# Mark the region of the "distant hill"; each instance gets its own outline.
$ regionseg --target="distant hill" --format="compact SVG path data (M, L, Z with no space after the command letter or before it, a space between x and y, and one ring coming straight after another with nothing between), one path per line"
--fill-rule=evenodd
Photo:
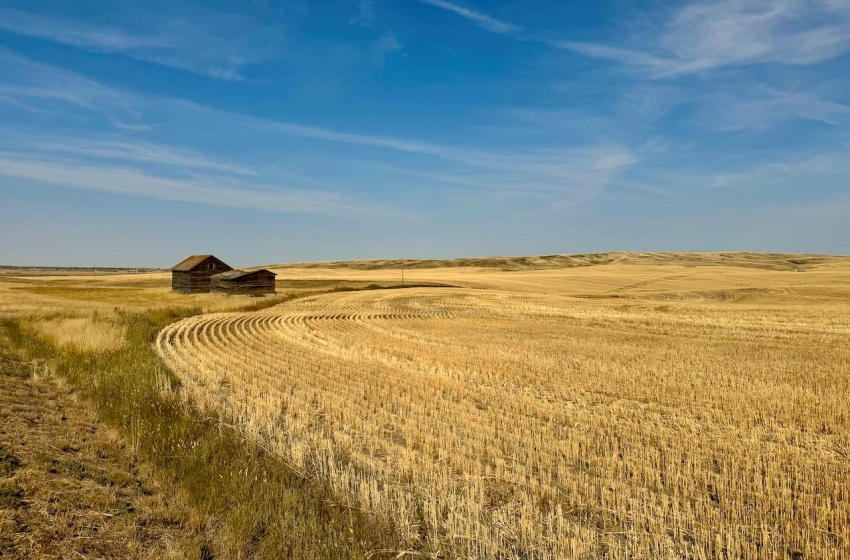
M819 265L836 262L850 262L850 256L772 253L734 252L715 252L699 253L677 252L654 253L640 252L609 252L589 254L460 258L449 260L384 259L374 260L308 262L271 265L270 268L342 268L362 270L443 268L464 267L494 268L509 271L558 269L615 264L669 265L692 266L735 266L774 270L810 269Z
M169 269L142 267L63 267L41 266L18 266L0 265L0 275L4 274L25 275L89 275L122 274L153 273L168 272Z

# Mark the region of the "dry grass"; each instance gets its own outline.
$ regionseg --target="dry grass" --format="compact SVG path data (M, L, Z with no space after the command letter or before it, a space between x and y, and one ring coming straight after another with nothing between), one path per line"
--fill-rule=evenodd
M117 432L98 422L90 410L77 400L68 384L52 378L33 363L22 363L2 350L5 345L0 331L0 557L8 560L40 558L185 558L184 551L199 549L204 535L188 528L185 516L185 502L160 488L143 466L138 464Z
M233 424L253 442L282 458L305 478L334 489L336 499L373 518L391 519L398 534L397 547L448 558L844 559L850 550L850 406L846 399L850 383L850 263L844 258L738 253L693 255L613 254L571 258L487 259L439 269L440 263L404 264L407 283L433 282L466 287L335 293L285 301L310 291L398 284L397 262L362 263L346 268L336 262L278 268L280 297L260 301L250 313L234 311L256 302L214 295L181 296L169 292L167 275L16 277L0 277L0 313L36 322L74 318L119 325L132 313L164 305L199 308L210 313L173 324L161 333L155 347L181 381L181 399ZM221 550L239 550L254 538L251 519L279 514L245 510ZM142 360L144 372L162 367L133 345L135 353L116 363L103 397L120 389L121 372ZM213 493L218 488L200 460L193 475ZM264 491L264 485L227 483L226 494ZM90 360L82 359L77 379L94 374ZM121 400L109 414L123 419L125 404ZM277 547L268 541L264 549L272 558Z
M301 558L336 560L363 558L367 551L389 549L396 543L391 525L339 503L322 482L304 478L277 459L247 442L241 432L230 428L229 420L216 414L203 414L185 406L166 390L178 383L151 348L157 332L170 322L201 312L199 308L183 307L128 311L121 308L102 313L96 301L87 309L82 301L62 300L61 294L39 295L34 313L0 317L0 352L5 344L29 360L38 359L40 371L49 371L51 377L71 384L104 423L119 429L123 443L144 468L152 470L168 501L164 510L181 512L181 525L172 528L171 537L155 534L159 520L130 515L119 517L106 506L111 484L103 493L84 478L81 489L54 479L54 464L64 466L64 458L15 474L18 483L9 490L0 483L0 556L13 558L46 557L138 557L139 545L132 537L156 541L141 544L156 557L243 559ZM117 350L84 349L77 344L59 344L56 337L45 336L43 325L54 320L59 336L73 339L78 320L82 325L103 323L123 330L126 342ZM45 422L23 418L7 432L0 424L0 448L8 436L27 442ZM258 309L291 297L285 294L277 298L231 298L228 306ZM71 474L100 472L101 456L73 457ZM54 433L56 440L45 442L51 450L62 450L67 438ZM6 501L13 512L5 518ZM120 523L100 523L103 517ZM0 401L0 418L7 410ZM63 483L57 492L53 482ZM39 508L28 507L28 499Z
M548 294L579 296L640 298L657 294L679 297L700 297L697 292L720 292L755 289L775 292L768 298L771 302L785 304L806 303L813 299L821 301L835 291L840 299L844 299L850 279L850 263L843 259L835 259L797 273L795 269L773 270L762 268L725 265L720 260L708 266L693 266L680 264L658 265L643 265L616 263L602 265L549 270L545 269L506 270L481 267L430 268L404 269L405 280L410 283L437 282L459 286ZM400 281L401 269L381 269L371 270L332 268L286 268L273 268L283 278L306 281L323 279L367 281Z
M268 305L285 301L294 296L319 291L368 289L399 286L401 282L395 278L379 279L348 279L344 277L310 278L302 279L285 273L276 284L278 295L260 298L233 297L217 293L195 294L182 294L171 291L171 273L157 273L99 276L71 275L15 275L10 272L0 276L0 316L46 317L65 316L89 316L95 311L102 318L115 317L115 311L143 311L159 307L182 308L198 308L205 312L230 311L242 309L254 302ZM431 284L442 285L441 281L430 281ZM419 281L420 285L429 281Z
M246 302L240 298L231 298L218 294L201 294L185 295L172 292L170 274L152 273L152 274L99 276L5 276L0 276L0 313L28 316L35 315L64 314L87 315L95 311L105 316L114 312L116 308L132 311L141 311L161 306L198 307L208 311L237 309Z
M429 290L336 294L296 301L253 314L215 314L191 318L163 330L157 343L161 355L183 381L186 398L224 414L309 476L316 476L366 510L393 517L405 546L450 552L449 556L549 558L843 558L850 549L850 408L845 397L850 387L850 311L846 267L804 274L734 269L731 282L720 269L713 284L705 271L692 271L691 287L679 271L634 268L628 282L622 269L598 269L596 299L473 290ZM560 271L561 290L569 290L574 271ZM662 292L653 283L676 282L686 289ZM521 290L533 290L533 278Z
M640 265L728 266L772 270L808 269L826 263L842 262L850 265L850 257L822 255L775 253L738 252L706 252L698 253L676 252L657 253L647 252L616 252L581 254L564 254L529 256L464 258L444 260L381 259L356 261L332 261L286 264L277 267L304 269L319 268L324 269L373 270L400 269L465 268L470 267L512 271L517 270L540 270L573 268L617 264Z
M112 322L98 320L97 317L78 317L74 318L56 318L48 320L34 321L34 325L42 334L46 336L58 347L79 352L100 353L119 349L125 345L125 328Z

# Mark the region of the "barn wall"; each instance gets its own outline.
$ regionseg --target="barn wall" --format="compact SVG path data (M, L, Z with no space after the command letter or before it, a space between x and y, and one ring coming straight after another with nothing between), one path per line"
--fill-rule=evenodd
M202 293L210 291L210 278L212 274L206 271L193 271L189 272L181 271L172 271L172 288L176 291L188 293ZM217 271L209 271L214 273Z
M215 257L211 257L198 264L192 271L172 271L172 290L184 293L203 293L210 292L211 288L211 283L210 279L213 275L232 270L232 268ZM215 269L209 269L209 262L214 262L216 266Z
M275 275L271 273L265 273L260 272L234 279L229 279L213 278L211 285L212 292L224 293L230 295L264 295L276 293L275 284Z
M216 274L233 270L230 266L225 263L214 256L210 256L210 257L193 269L193 271L200 271L210 275ZM210 271L208 265L211 261L216 265L215 269Z
M172 289L179 292L188 293L196 293L209 291L209 286L204 286L204 283L197 277L193 278L193 274L189 271L172 271Z

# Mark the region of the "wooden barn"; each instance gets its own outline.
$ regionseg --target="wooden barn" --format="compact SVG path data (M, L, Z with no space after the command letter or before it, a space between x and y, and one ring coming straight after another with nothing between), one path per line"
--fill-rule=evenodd
M212 255L194 255L172 267L172 290L184 293L203 293L211 291L211 276L233 270L230 266Z
M275 284L275 280L276 274L268 270L263 269L254 271L234 270L214 275L211 280L211 288L213 292L224 293L230 295L249 295L258 296L276 293Z

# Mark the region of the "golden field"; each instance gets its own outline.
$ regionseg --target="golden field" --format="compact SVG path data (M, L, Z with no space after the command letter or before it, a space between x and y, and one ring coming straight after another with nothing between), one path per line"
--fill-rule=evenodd
M180 394L187 405L220 414L253 441L278 456L305 477L328 484L340 501L393 522L399 549L442 558L746 558L841 559L850 551L850 258L744 254L618 254L583 260L491 260L473 263L405 263L405 282L446 284L452 286L320 293L324 288L399 284L398 262L325 263L277 267L281 304L254 311L236 311L247 299L213 295L179 296L169 292L167 274L90 277L0 277L0 313L31 317L44 334L69 345L76 333L114 343L113 315L122 310L178 304L203 308L207 312L169 325L157 337L155 349L181 382ZM68 322L79 319L106 327L101 331ZM307 297L283 301L296 292Z

